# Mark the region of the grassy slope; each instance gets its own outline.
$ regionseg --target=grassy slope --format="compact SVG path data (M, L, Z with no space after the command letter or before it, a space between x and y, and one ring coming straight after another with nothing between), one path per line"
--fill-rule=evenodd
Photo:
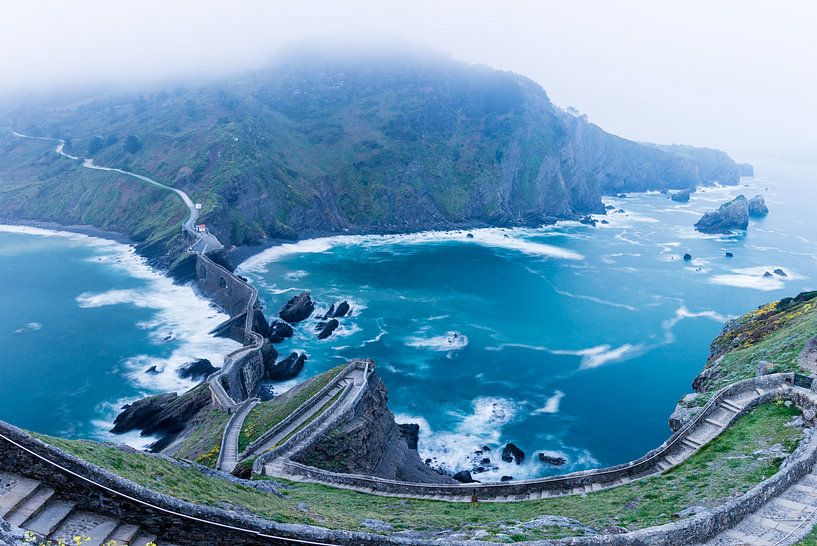
M231 415L223 410L216 408L206 408L199 413L191 424L192 432L183 439L173 454L176 458L192 460L208 467L215 468L220 451L221 443L225 427Z
M49 442L84 459L160 492L193 502L215 506L241 506L274 521L308 523L342 529L366 529L361 522L367 518L383 520L397 529L436 530L459 530L469 533L479 529L487 530L490 538L497 533L523 534L526 539L560 536L569 532L564 528L518 529L513 525L548 514L572 518L597 529L612 525L635 529L671 521L672 514L692 505L714 505L738 492L743 492L776 472L781 462L779 458L757 454L778 443L791 451L800 438L801 429L783 426L797 413L796 409L780 404L767 404L756 409L682 465L664 474L613 489L580 496L512 503L482 503L475 505L378 497L314 484L287 483L281 499L247 487L204 476L194 469L177 466L163 458L91 442L46 438Z
M244 422L239 439L239 452L243 451L248 445L286 417L333 379L347 365L342 365L327 371L313 378L289 392L257 405L251 410Z

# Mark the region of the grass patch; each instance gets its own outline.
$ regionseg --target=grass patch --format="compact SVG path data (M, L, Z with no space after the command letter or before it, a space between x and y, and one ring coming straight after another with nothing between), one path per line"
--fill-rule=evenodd
M282 440L273 447L277 447L283 444L293 436L300 431L325 412L328 408L332 406L343 393L343 390L337 393L316 412L283 438Z
M239 437L239 452L243 452L247 446L285 418L312 396L325 386L347 366L341 365L316 376L303 384L290 391L268 401L260 403L251 410L244 422Z
M217 408L208 408L200 412L188 428L193 430L183 439L173 453L176 458L188 459L215 469L217 463L225 427L230 418L230 413Z
M562 527L526 528L519 524L545 515L566 516L595 529L617 525L631 530L669 522L673 514L693 505L715 506L737 493L742 493L777 472L782 461L778 455L762 453L775 445L782 445L787 453L794 449L801 436L801 428L785 426L799 411L782 403L767 403L750 412L682 465L663 474L612 489L579 496L510 503L453 503L381 497L315 484L282 481L284 497L280 498L246 487L203 475L193 468L186 468L150 454L122 450L112 446L85 441L44 438L48 442L91 462L152 489L191 502L220 507L240 506L273 521L309 523L327 527L354 530L366 530L361 521L367 518L383 520L395 530L451 530L468 533L484 529L499 537L518 535L533 538L553 538L579 533L577 529Z

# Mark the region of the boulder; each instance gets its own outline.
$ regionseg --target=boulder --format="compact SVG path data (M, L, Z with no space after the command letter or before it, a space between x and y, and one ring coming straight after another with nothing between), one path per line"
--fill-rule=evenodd
M777 276L787 277L787 275L784 270L780 269L781 268L777 268L773 271Z
M524 452L513 443L509 443L505 445L502 451L501 457L503 461L508 462L514 462L519 465L524 460L525 456Z
M475 236L471 233L467 233L466 238L471 239L475 238L473 237Z
M253 320L252 329L263 337L269 337L269 324L261 309L253 309Z
M671 200L678 202L689 202L692 191L691 189L685 189L671 195Z
M717 234L720 233L729 233L734 229L743 230L747 229L749 216L748 202L743 195L739 195L734 199L720 206L717 211L707 213L694 225L695 229L703 233Z
M773 276L773 274L768 271L765 271L763 275L764 278L772 278Z
M755 217L763 217L767 215L769 211L764 199L761 195L757 195L748 201L748 211L750 216Z
M314 310L314 303L309 292L302 292L288 301L279 313L279 317L288 323L293 324L301 321L311 316Z
M453 477L455 480L461 483L479 483L473 479L470 471L466 470L462 470L454 474Z
M703 407L692 405L692 404L699 394L696 393L690 393L683 398L681 402L677 404L669 419L669 427L673 433L679 430L687 423L697 416L701 411Z
M160 372L156 365L153 365L148 368L144 372L150 375L158 375Z
M291 337L294 333L293 328L286 322L276 318L269 326L269 339L271 343L279 343L285 339Z
M300 373L308 356L302 353L292 352L289 356L270 366L265 366L265 379L278 381L283 380L287 380L295 377Z
M503 475L502 477L501 475L500 481L503 482L512 481L513 479L513 477L508 475Z
M691 261L692 259L692 255L689 253L685 253L683 256L683 260L686 261Z
M339 321L334 318L327 322L321 322L316 325L316 328L319 332L317 337L321 340L325 339L331 336L334 331L339 325Z
M695 391L700 393L704 391L706 383L720 376L722 370L718 364L714 364L705 368L693 379L692 386Z
M268 340L264 340L261 349L262 362L264 363L265 370L274 366L279 355L273 344Z
M323 314L322 320L325 320L334 317L335 310L335 306L333 303L324 315Z
M566 457L558 456L552 456L542 452L538 453L538 457L541 462L556 466L564 465L567 461Z
M725 253L725 257L730 258L734 257L734 256L733 252L728 251L726 252Z
M597 221L590 216L586 215L578 220L580 224L589 225L595 227L597 222Z
M178 375L182 378L193 379L193 380L202 379L207 377L219 368L214 367L208 359L198 359L181 366L178 371Z
M347 315L351 310L350 304L346 301L343 301L337 306L332 317L335 318L341 318Z
M411 449L416 450L418 446L419 436L419 425L412 423L407 423L403 424L398 424L398 430L401 436L406 442L410 450Z

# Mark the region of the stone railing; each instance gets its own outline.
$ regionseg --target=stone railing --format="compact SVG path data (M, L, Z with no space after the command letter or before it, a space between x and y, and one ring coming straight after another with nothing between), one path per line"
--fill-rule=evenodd
M196 254L196 273L199 289L219 306L233 316L244 314L243 340L244 346L226 355L222 367L208 377L207 382L212 393L214 402L222 408L232 411L240 404L255 394L263 377L263 360L261 356L261 348L264 341L262 336L254 331L253 327L258 299L257 289L236 276L233 272L214 262L206 255Z
M279 445L272 448L261 455L253 462L253 473L262 473L265 464L290 452L297 445L297 452L307 448L321 435L316 433L320 427L326 428L340 417L341 412L347 412L354 409L368 388L368 378L371 371L371 361L356 361L344 370L344 376L356 369L363 369L363 381L352 399L345 404L343 400L350 390L354 388L354 384L348 385L341 394L341 396L337 401L291 437Z
M233 427L237 426L237 421L241 415L242 411L249 405L257 403L260 400L257 398L251 398L246 400L242 403L235 406L233 411L224 429L220 446L219 456L217 460L216 469L223 469L224 457L227 452L226 446L230 440L230 432Z
M696 417L675 433L659 447L633 461L615 466L538 479L503 482L460 484L434 484L398 481L363 475L338 473L305 465L288 459L283 461L284 468L293 475L326 484L389 496L421 498L444 498L448 500L470 501L475 492L479 500L523 500L531 498L532 494L544 493L548 496L566 495L579 491L597 490L660 472L657 462L685 449L681 444L689 436L713 413L724 399L750 392L755 394L755 404L769 398L770 394L760 395L753 390L775 391L790 382L793 374L774 374L742 381L723 388L714 395ZM732 416L726 426L732 423L740 413Z

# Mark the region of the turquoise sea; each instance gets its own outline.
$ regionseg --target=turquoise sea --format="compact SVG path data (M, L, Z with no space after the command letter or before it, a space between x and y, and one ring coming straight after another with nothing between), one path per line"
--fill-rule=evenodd
M347 299L354 309L331 338L318 342L314 330L317 319L310 319L296 329L296 337L279 345L278 351L305 350L310 358L298 379L272 386L277 392L353 357L372 357L390 392L390 406L400 421L421 424L420 453L448 471L472 467L473 452L486 444L495 450L512 441L529 454L522 466L501 463L479 479L497 479L505 473L522 478L625 462L660 444L669 434L667 418L706 360L709 344L726 319L774 299L817 287L817 226L813 211L817 198L817 167L757 160L757 176L736 187L702 189L685 205L656 192L606 200L613 208L595 228L569 222L537 229L490 229L429 233L399 236L341 236L273 247L245 261L238 270L258 286L269 315L300 290L310 290L320 309ZM118 406L143 394L186 388L191 383L178 379L174 369L193 358L208 357L217 365L235 343L213 338L206 333L224 317L187 287L179 287L150 269L127 246L85 236L5 226L0 229L0 344L4 358L0 365L0 419L44 433L103 439ZM691 227L700 215L739 193L764 196L772 213L765 219L752 221L747 234L731 237L698 235ZM569 463L558 469L539 462L533 454L542 451L565 456ZM779 267L787 276L763 277ZM162 372L157 375L144 373L153 364ZM693 255L691 263L681 260L685 251Z

